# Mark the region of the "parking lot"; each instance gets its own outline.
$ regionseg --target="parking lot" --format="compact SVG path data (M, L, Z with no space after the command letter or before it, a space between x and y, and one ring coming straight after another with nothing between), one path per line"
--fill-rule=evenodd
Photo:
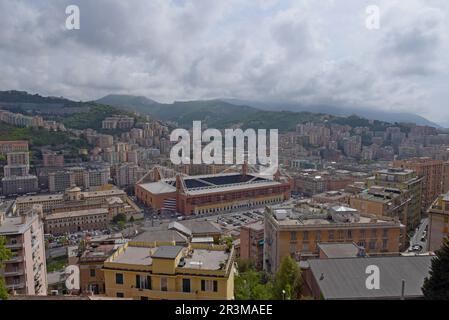
M216 218L216 222L225 229L232 229L239 228L244 225L250 224L258 221L263 220L263 210L249 210L244 212L232 213L225 216L220 216Z

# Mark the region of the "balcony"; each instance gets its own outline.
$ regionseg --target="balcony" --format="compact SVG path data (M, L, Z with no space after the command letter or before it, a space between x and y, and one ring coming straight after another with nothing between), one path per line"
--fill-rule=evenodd
M138 290L139 294L143 296L147 296L151 299L155 299L160 300L158 299L179 300L195 300L197 297L197 293L195 292L170 291L168 291L150 290L146 289L135 289Z
M3 273L5 277L15 276L19 276L24 274L24 270L23 269L20 269L16 270L12 270L6 271Z
M14 263L23 262L23 257L21 256L14 256L9 259L4 261L6 263Z
M13 289L15 290L20 289L24 289L25 287L25 283L23 282L17 282L19 283L7 284L6 283L6 288L9 289Z
M11 249L19 249L23 248L24 244L20 242L21 243L10 243L5 245L6 248Z

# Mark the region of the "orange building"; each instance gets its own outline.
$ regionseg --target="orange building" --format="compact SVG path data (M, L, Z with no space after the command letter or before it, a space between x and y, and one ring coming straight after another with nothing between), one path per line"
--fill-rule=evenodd
M264 270L272 273L277 271L283 258L289 255L298 261L319 257L319 244L328 243L355 243L370 255L379 255L398 254L403 247L405 228L397 219L360 213L355 209L343 206L336 206L329 208L323 205L318 206L298 207L267 207L265 214L264 266Z
M290 198L291 181L277 172L273 179L247 172L244 165L241 173L225 173L209 175L191 176L184 176L178 175L174 178L162 179L155 168L155 182L145 183L138 183L135 188L135 194L139 200L157 212L178 212L185 215L224 212L242 208L247 208L282 202Z
M442 189L443 171L443 161L439 160L434 160L428 157L423 157L421 158L413 158L405 160L398 160L394 161L393 166L396 167L405 168L413 170L417 173L418 176L423 177L422 205L422 209L426 211L438 197L440 194Z

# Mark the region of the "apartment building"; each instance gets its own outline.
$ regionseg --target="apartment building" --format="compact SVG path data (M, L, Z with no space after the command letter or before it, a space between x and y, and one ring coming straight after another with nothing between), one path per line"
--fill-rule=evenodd
M64 165L64 155L62 154L58 154L55 152L46 152L42 154L43 160L43 166L46 167L63 167Z
M443 165L443 174L442 189L442 193L444 194L448 192L449 192L449 162L445 162Z
M438 198L433 204L428 211L429 218L428 231L428 251L435 251L439 249L442 245L443 239L447 237L449 233L449 193L441 195Z
M419 224L421 219L422 188L423 178L418 176L416 172L410 169L396 168L388 168L390 169L385 169L374 172L374 176L365 180L368 187L375 186L382 186L402 190L407 193L411 200L408 206L408 210L407 225L409 230L411 230Z
M28 151L29 147L28 146L28 141L24 141L18 140L20 141L0 141L0 154L2 155L6 155L7 153L14 152L21 152Z
M115 115L111 117L108 117L102 121L102 128L105 129L131 129L134 125L134 119L135 118L122 115Z
M240 260L246 260L252 262L257 270L263 270L263 257L264 235L264 221L259 221L241 227L240 232Z
M3 168L5 177L20 176L25 176L29 174L29 166L27 165L5 165Z
M29 161L29 152L25 151L27 152L13 152L7 153L7 165L13 166L14 165L25 165L29 166L30 162Z
M61 235L69 233L73 233L86 230L102 230L107 228L112 218L109 212L108 208L91 208L93 209L59 212L50 214L45 216L44 220L45 232L54 235Z
M359 247L363 247L368 254L384 254L399 253L403 245L405 227L397 220L391 218L372 215L362 214L355 209L343 206L332 206L303 204L299 206L294 205L285 207L267 207L265 213L264 270L274 273L278 268L283 257L290 255L297 260L305 260L319 256L319 243L341 243L345 242L356 243Z
M21 176L9 176L2 178L1 182L2 184L2 193L5 195L16 195L36 192L39 190L38 185L38 179L35 175L27 175Z
M351 196L349 200L350 207L357 209L359 212L364 213L374 214L378 216L385 216L398 219L411 230L414 226L408 222L408 216L409 206L412 200L408 192L401 189L392 188L380 186L371 186L370 188Z
M0 208L0 236L6 237L6 247L12 251L12 257L4 262L5 267L0 271L5 279L5 284L8 291L26 295L46 295L47 289L47 281L45 253L44 234L42 220L42 208L39 206L34 206L31 210L18 216L6 215L6 212Z
M50 192L59 192L71 187L76 186L86 189L102 186L108 184L110 177L110 169L107 165L106 167L87 166L85 167L70 167L63 170L48 173L48 184Z
M417 173L418 176L423 178L422 197L422 208L424 212L430 207L435 200L441 193L442 188L443 172L443 161L439 160L434 160L428 157L423 157L419 158L413 158L405 160L398 160L394 161L393 166L396 167L405 168L413 170Z
M137 243L130 241L119 249L109 258L105 261L103 270L105 279L106 295L110 297L132 298L138 300L160 300L164 299L171 300L197 300L208 299L229 300L234 298L234 248L228 250L226 246L216 245L192 244L186 247L173 245L155 246L151 244Z
M66 190L64 194L39 195L18 197L16 202L17 210L21 212L28 210L35 204L41 204L43 207L44 213L50 213L54 208L61 207L67 207L93 203L96 204L101 200L105 200L109 198L119 198L129 205L133 207L132 202L123 190L117 189L98 191L89 191L83 192L77 187Z
M81 254L78 261L80 272L80 289L82 294L105 294L105 282L103 268L104 263L117 249L126 243L127 240L110 238L112 239L91 240L86 243L86 248Z

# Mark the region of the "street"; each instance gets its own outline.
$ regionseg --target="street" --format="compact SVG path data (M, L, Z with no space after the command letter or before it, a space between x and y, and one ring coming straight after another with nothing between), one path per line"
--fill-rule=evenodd
M427 250L427 240L426 236L427 232L426 233L426 228L428 224L428 218L421 219L421 223L416 230L414 235L413 236L410 240L410 246L408 250L408 252L414 252L419 253L428 251ZM412 250L413 246L418 246L416 245L421 246L422 250ZM424 238L424 241L422 241L422 238Z

